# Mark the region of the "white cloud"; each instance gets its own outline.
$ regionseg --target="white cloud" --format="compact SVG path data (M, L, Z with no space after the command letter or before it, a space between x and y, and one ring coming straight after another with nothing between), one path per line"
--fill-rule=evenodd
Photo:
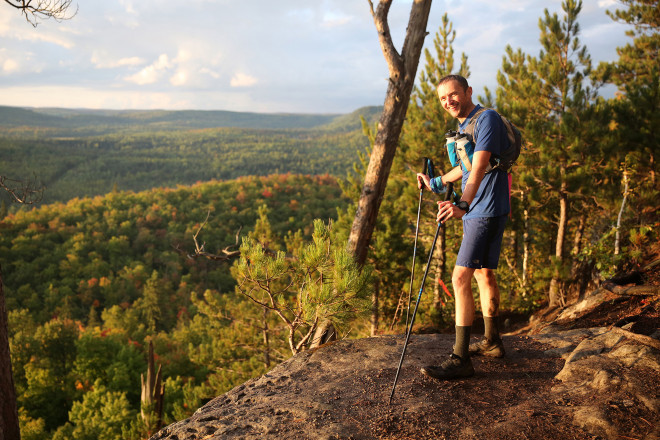
M3 88L0 94L0 105L38 107L86 108L97 109L188 109L213 110L230 108L236 111L247 111L268 112L277 106L277 102L260 99L254 100L250 94L241 92L209 91L204 93L204 101L199 101L199 92L152 92L148 90L138 89L140 91L117 89L99 90L95 88L68 86L44 86L23 85ZM290 107L283 107L281 111L295 111L295 106Z
M231 87L239 88L240 87L249 87L255 85L259 81L255 77L239 72L232 77L230 83Z
M601 8L608 8L618 3L617 2L616 0L599 0L598 2L598 6Z
M134 2L131 0L120 0L119 2L124 8L126 13L130 14L131 15L137 15L137 12L134 6Z
M207 75L214 79L218 79L222 76L220 74L213 70L208 68L201 68L198 72L204 75Z
M322 27L327 28L341 27L347 24L353 20L353 17L339 13L333 12L328 12L323 15L323 19L321 25Z
M126 58L122 58L120 59L115 63L116 67L129 66L136 66L144 63L143 59L139 57L130 57Z
M107 2L102 6L103 10L100 15L108 23L115 28L139 29L140 25L140 15L136 9L132 1L121 0L118 2ZM159 6L153 5L154 9Z
M21 34L18 38L19 40L23 39L34 42L41 43L46 43L52 45L59 46L66 49L73 49L75 46L75 44L69 36L62 33L53 33L47 32L39 33L35 33L27 32L29 33Z
M169 57L165 54L161 54L155 62L133 75L124 78L128 81L140 85L153 84L160 80L167 70L172 67Z
M19 65L15 60L11 59L6 59L2 64L2 71L5 73L9 74L17 72L19 69Z
M363 0L295 0L265 1L207 0L172 1L116 0L81 2L78 13L73 19L60 22L45 20L35 29L18 13L0 8L0 104L92 107L129 108L187 108L265 111L349 112L361 106L382 104L386 89L388 72L367 2ZM495 89L497 72L507 44L528 54L539 53L538 20L545 8L561 15L561 0L512 0L507 2L438 0L432 6L425 46L434 53L433 38L440 27L442 15L447 12L457 34L453 45L458 63L462 53L466 52L475 87ZM626 44L625 26L615 23L605 15L603 8L617 4L616 0L585 0L579 19L582 35L595 62L616 58L616 47ZM403 45L412 0L397 0L392 3L389 20L395 46L400 50ZM49 86L36 94L26 92L34 84ZM22 95L9 94L10 87L23 87ZM422 56L418 70L422 72L425 60Z
M19 81L24 80L24 75L40 74L45 66L43 60L36 59L34 54L28 51L23 52L12 49L0 48L0 75L6 76L3 80L5 83L10 80ZM0 95L3 93L0 90Z
M108 55L95 50L92 54L90 61L96 68L101 69L111 69L123 67L128 66L137 66L141 65L145 63L144 59L136 56L132 57L126 57L118 59L113 59Z
M309 22L313 20L314 15L314 11L308 7L304 9L293 9L287 12L287 16L297 21L302 22Z
M177 72L170 78L170 83L174 86L185 86L188 81L188 75L185 71L181 70Z
M168 93L141 91L137 93L131 90L121 90L115 89L99 90L95 88L70 86L38 86L30 85L4 88L2 92L0 99L1 105L18 106L77 108L108 109L160 109L183 108L195 108L193 101L188 97Z

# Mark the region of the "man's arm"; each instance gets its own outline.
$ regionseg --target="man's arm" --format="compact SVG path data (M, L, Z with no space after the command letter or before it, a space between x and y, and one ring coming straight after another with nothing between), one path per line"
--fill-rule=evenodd
M462 171L460 166L456 166L456 167L449 171L449 172L442 176L442 181L443 185L447 185L446 184L451 182L455 182L461 179L462 177Z
M471 204L475 197L479 187L483 179L490 161L491 153L488 151L476 151L473 156L472 163L472 170L469 177L462 195L461 200L465 201L469 204Z
M435 179L441 178L442 186L446 186L448 182L454 182L462 178L462 171L459 165L451 170L447 173L440 177L436 177ZM418 173L417 176L418 184L418 188L422 189L422 185L423 185L430 190L432 190L431 185L431 179L426 175L422 173Z
M483 178L490 159L491 153L487 151L478 151L474 153L472 163L472 170L469 177L462 195L461 200L467 202L469 206L472 203ZM459 208L450 201L442 201L438 203L437 221L441 224L451 218L462 218L467 212ZM451 175L454 169L446 175Z

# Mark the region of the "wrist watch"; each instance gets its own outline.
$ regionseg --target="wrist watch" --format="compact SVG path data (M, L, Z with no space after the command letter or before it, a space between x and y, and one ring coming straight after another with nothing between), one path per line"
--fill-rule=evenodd
M458 208L466 212L466 214L469 210L470 206L466 201L459 201L456 205Z

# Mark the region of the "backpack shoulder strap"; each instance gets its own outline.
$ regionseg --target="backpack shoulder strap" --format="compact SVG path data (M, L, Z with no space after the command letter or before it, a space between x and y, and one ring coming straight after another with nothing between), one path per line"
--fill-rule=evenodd
M470 119L469 123L464 130L464 133L468 135L468 137L471 141L476 142L474 135L476 131L476 127L477 121L480 115L485 111L490 108L485 107L481 107Z

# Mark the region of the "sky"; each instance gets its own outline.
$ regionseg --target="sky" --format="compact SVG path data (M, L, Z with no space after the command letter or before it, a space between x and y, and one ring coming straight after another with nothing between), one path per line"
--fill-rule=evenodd
M367 0L73 0L74 17L65 21L42 20L35 28L18 12L0 0L0 105L16 106L109 109L222 110L271 113L349 113L361 107L383 104L387 86L388 68L381 51ZM432 5L424 47L431 48L445 11L457 34L453 46L458 58L462 52L467 55L475 95L482 94L484 85L495 91L496 77L507 45L534 56L540 52L538 21L546 9L562 17L561 0L435 0ZM625 34L627 26L613 21L604 11L622 7L614 0L584 0L579 20L582 40L595 62L617 60L616 48L631 42ZM396 48L402 48L412 0L393 0L388 20ZM417 73L425 66L423 55Z

